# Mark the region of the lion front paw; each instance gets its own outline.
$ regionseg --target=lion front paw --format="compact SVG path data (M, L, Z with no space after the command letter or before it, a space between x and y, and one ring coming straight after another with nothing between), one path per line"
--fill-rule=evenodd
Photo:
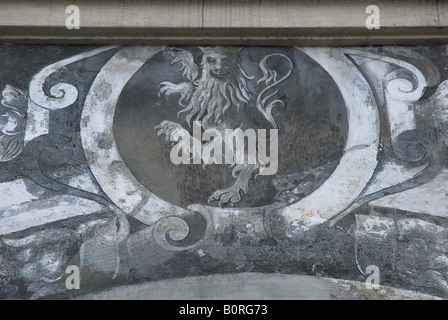
M190 98L193 91L193 86L191 83L185 82L180 83L176 84L169 81L164 81L159 84L159 89L158 96L160 97L163 95L167 98L175 94L179 94L179 99L178 101L181 106L185 106L185 102Z
M159 125L155 126L155 129L160 129L157 133L158 136L165 134L165 140L177 142L183 131L185 131L181 125L177 123L171 121L165 120L166 121L162 121Z

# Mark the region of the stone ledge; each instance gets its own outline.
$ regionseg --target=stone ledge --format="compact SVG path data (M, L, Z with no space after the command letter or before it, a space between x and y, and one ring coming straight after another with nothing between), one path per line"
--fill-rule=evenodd
M31 2L22 0L15 1L7 0L0 3L0 41L22 43L111 43L134 44L162 43L189 44L257 44L288 45L346 45L415 44L444 43L448 38L448 2L415 0L409 1L392 1L378 0L373 3L380 8L380 30L368 30L365 26L365 20L370 15L365 13L366 8L373 1L351 0L342 2L334 0L282 1L278 0L260 1L218 1L178 0L160 1L152 0L130 1L102 1L70 0L58 1L40 0ZM81 13L81 30L68 30L65 26L66 17L65 8L72 4L78 5Z

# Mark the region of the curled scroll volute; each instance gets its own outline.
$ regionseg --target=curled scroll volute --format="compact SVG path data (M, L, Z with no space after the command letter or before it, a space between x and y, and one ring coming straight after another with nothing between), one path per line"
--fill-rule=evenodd
M78 96L78 90L74 85L66 83L57 83L52 86L49 91L50 95L49 96L45 93L44 86L48 77L52 74L66 66L83 59L93 56L112 49L116 47L102 47L90 51L81 53L79 54L52 64L44 68L32 78L29 88L29 98L32 103L45 109L54 110L65 108L69 106L75 102Z

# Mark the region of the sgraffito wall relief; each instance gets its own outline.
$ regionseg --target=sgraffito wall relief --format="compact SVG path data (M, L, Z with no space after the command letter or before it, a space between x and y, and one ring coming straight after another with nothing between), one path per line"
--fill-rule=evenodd
M357 293L373 266L379 269L381 285L408 292L412 297L448 297L447 251L448 239L448 170L446 165L448 136L448 49L444 46L412 47L369 47L357 48L112 46L108 47L1 45L0 50L0 299L70 298L113 287L207 275L260 273L316 276L332 279ZM80 271L80 288L67 287L68 266L76 266Z

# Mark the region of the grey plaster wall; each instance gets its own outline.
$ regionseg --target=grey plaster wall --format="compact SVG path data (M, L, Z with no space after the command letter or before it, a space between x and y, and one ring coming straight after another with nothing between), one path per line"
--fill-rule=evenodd
M242 287L236 298L406 299L447 298L446 259L448 202L447 190L447 47L443 45L404 47L275 47L107 46L21 45L0 45L0 84L2 88L0 127L0 293L1 299L77 298L169 298L172 287L183 286L172 298L227 298L234 283ZM174 138L175 129L184 128L190 135L193 116L205 123L208 115L217 121L208 123L208 128L278 129L278 171L270 175L256 177L263 158L253 165L172 164L169 151L181 142ZM80 289L66 287L71 274L66 272L69 265L80 269ZM371 265L379 270L380 288L366 287ZM274 290L259 294L267 285Z

